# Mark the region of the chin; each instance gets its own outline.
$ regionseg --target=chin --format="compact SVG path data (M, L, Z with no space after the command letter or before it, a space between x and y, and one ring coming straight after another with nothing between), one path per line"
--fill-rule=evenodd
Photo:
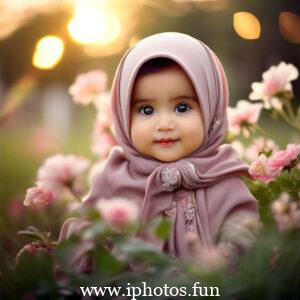
M169 157L156 157L156 159L162 162L166 162L171 163L169 162L174 162L180 159L181 158L173 157L167 156Z

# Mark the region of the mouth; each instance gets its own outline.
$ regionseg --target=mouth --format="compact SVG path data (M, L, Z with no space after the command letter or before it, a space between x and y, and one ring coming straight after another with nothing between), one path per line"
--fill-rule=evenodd
M176 143L176 142L180 140L176 139L161 139L154 142L158 144L159 144L159 145L167 147L172 145Z

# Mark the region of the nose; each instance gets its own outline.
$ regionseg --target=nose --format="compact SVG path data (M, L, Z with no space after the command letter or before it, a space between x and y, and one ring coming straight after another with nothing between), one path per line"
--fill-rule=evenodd
M165 131L174 130L174 123L171 117L167 114L163 114L158 118L156 128L159 131Z

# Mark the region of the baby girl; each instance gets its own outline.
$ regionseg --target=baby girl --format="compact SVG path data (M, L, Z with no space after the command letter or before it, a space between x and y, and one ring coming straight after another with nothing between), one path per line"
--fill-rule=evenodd
M112 150L107 160L91 177L91 189L82 205L93 205L102 199L110 199L116 197L124 197L137 203L139 207L139 222L144 223L159 215L169 216L171 223L171 230L167 241L163 241L148 233L143 233L140 237L173 256L183 257L190 254L186 237L189 231L198 236L203 247L216 246L227 250L233 255L244 251L255 241L254 237L244 224L244 218L258 220L258 207L256 201L243 182L241 176L248 176L248 166L241 161L236 151L229 144L223 144L227 130L227 122L226 111L228 103L228 89L226 77L220 61L211 49L202 42L188 35L174 32L167 32L153 35L141 40L124 55L118 67L113 83L111 96L113 121L119 146ZM77 219L66 220L61 232L60 239L66 239L79 227Z

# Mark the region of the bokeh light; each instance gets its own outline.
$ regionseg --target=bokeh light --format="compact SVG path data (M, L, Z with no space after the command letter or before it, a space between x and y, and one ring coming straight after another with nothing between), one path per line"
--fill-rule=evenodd
M238 12L234 14L233 19L233 24L235 32L242 38L251 40L254 39L258 39L260 36L261 28L259 20L252 14L248 12Z
M128 44L129 48L133 47L140 39L141 41L141 38L139 36L135 35L130 39Z
M18 0L10 1L12 0L0 0L0 40L5 38L9 36L25 24L29 22L37 15L46 15L51 12L55 12L68 11L72 8L74 0L30 0L26 1Z
M300 44L300 16L294 13L285 11L287 12L281 12L279 16L279 29L282 36L288 41L293 43Z
M40 69L51 69L57 65L61 59L64 51L64 42L59 38L55 36L45 36L37 42L34 53L32 63L34 66Z
M76 42L87 45L92 44L98 44L105 45L110 43L114 41L119 35L121 30L121 26L119 21L116 15L105 6L106 1L101 2L91 1L84 0L86 1L78 1L76 5L75 14L74 18L69 22L68 27L69 32L71 36Z

